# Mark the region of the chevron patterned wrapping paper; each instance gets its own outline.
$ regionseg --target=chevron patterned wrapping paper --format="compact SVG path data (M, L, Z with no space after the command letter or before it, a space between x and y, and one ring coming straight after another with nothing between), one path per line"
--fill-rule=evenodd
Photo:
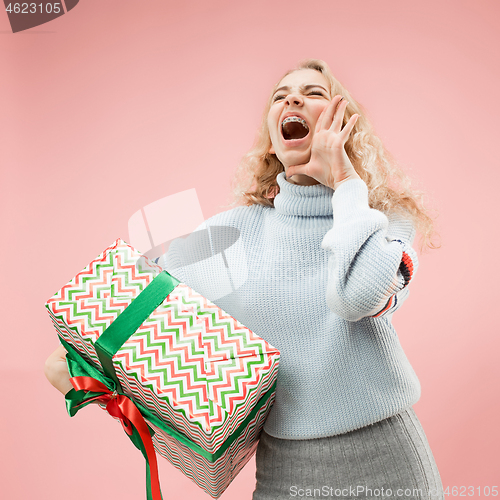
M173 427L209 453L215 454L229 438L231 443L218 459L211 461L147 420L148 425L154 430L153 443L157 452L194 481L212 497L218 498L255 452L260 432L274 400L274 391L255 413L255 406L276 381L280 352L214 304L183 283L179 283L174 289L111 358L124 394L144 406L169 427ZM104 373L95 346L98 339L112 323L163 270L122 240L118 239L46 302L46 306L59 336L76 349L84 360Z

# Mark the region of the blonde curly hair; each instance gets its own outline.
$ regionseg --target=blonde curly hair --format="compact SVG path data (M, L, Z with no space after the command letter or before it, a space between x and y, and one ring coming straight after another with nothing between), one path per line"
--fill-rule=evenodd
M423 205L423 194L410 188L410 180L398 165L395 159L375 134L363 108L334 76L326 63L317 59L307 59L302 61L293 69L284 74L275 86L264 110L262 121L254 147L242 158L232 183L233 189L233 199L229 206L257 204L274 207L274 197L280 192L276 179L278 174L286 170L275 154L269 153L271 142L267 121L267 117L272 103L272 97L281 80L294 71L305 69L312 69L321 73L330 84L330 95L342 94L349 103L345 111L343 122L343 127L354 113L360 115L345 145L345 150L357 173L367 185L369 193L369 206L385 213L398 212L411 220L421 237L420 249L440 247L431 241L435 235L433 219Z

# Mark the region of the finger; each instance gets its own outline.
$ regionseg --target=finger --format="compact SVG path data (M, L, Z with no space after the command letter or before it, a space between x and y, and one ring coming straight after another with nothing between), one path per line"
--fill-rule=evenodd
M352 130L360 115L356 114L355 114L351 116L351 117L342 130L342 131L339 135L339 136L345 144L346 140L347 141L350 134Z
M334 123L334 118L335 114L340 102L345 98L339 95L336 95L324 111L324 115L322 125L323 125L323 129L327 129L331 128L333 121Z
M315 133L319 132L322 128L323 124L324 116L327 108L325 108L321 113L316 123L315 129Z
M345 112L346 108L349 103L348 101L344 99L343 101L339 103L334 119L331 125L330 129L336 133L340 133Z
M302 174L306 173L304 171L307 164L301 164L299 165L289 166L286 172L286 177L287 179L294 175L298 174Z

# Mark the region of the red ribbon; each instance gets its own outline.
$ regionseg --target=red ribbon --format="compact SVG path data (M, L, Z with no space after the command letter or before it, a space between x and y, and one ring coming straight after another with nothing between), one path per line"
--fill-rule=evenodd
M150 466L151 482L151 491L153 500L161 500L160 487L156 455L149 429L142 415L131 399L124 395L111 391L102 383L90 377L78 376L80 377L72 377L70 381L75 389L100 393L104 393L89 400L92 401L100 401L106 404L106 409L111 416L119 418L125 431L128 435L132 435L133 431L132 425L136 428L144 445Z

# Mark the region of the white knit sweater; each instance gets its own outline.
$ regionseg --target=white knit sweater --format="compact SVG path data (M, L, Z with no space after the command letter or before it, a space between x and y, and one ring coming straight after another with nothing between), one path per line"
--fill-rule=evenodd
M280 190L275 199L274 208L255 205L228 210L208 219L200 229L185 239L175 239L159 262L168 272L206 297L281 351L276 400L265 425L267 434L284 439L309 439L344 433L384 419L415 403L420 397L420 384L402 349L391 321L392 314L408 295L408 285L418 266L416 255L411 246L415 234L411 222L369 208L367 187L362 180L348 180L335 191L323 185L303 186L288 183L283 172L276 176Z

